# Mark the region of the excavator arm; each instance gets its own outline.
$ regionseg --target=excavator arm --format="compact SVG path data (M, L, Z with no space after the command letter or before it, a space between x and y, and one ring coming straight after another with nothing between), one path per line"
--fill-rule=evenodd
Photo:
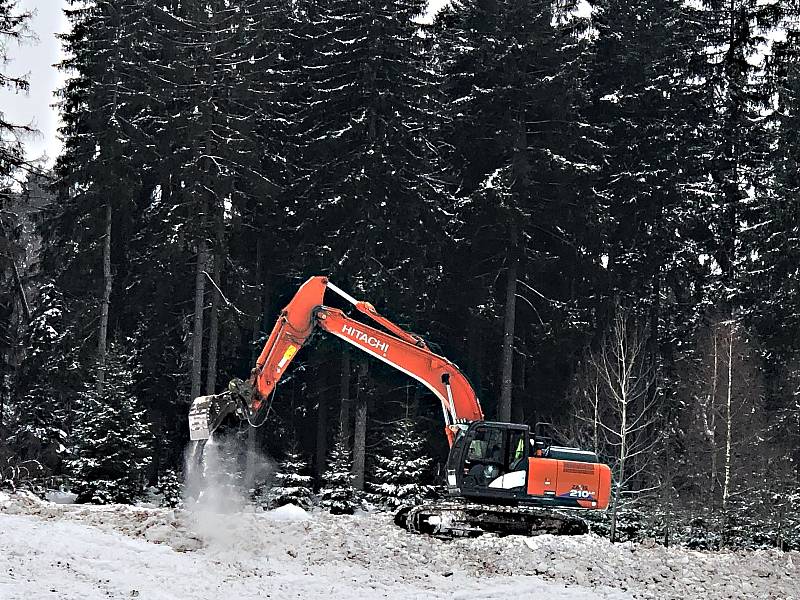
M229 413L238 411L250 421L261 411L294 357L316 329L325 331L412 377L427 387L440 401L444 418L446 435L451 446L460 424L483 420L483 414L477 397L465 375L449 360L432 352L421 338L404 330L379 314L370 303L357 300L328 281L326 277L316 276L306 281L280 315L258 359L248 382L219 395L199 397L194 402L189 415L191 439L207 439ZM327 288L335 292L354 305L357 310L385 328L388 332L355 320L338 309L325 306L322 301Z

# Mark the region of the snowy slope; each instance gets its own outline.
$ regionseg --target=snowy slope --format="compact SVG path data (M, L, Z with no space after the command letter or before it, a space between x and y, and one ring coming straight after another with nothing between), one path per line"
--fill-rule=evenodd
M408 534L394 526L387 516L332 517L324 513L303 514L301 510L284 509L276 514L213 515L119 506L99 507L58 505L18 496L11 498L0 496L0 596L3 600L128 598L220 600L224 598L330 599L415 598L497 599L526 598L565 600L652 598L764 598L800 600L798 553L708 554L610 544L596 537L556 538L493 537L446 542Z

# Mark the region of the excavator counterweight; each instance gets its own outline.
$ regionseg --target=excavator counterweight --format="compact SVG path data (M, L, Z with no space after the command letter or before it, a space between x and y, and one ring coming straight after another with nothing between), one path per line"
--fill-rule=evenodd
M307 280L280 314L247 382L234 380L222 394L195 398L189 412L190 439L198 441L208 439L228 415L234 413L254 424L263 422L276 386L296 355L316 329L327 332L422 383L438 400L442 409L445 434L450 445L446 476L451 502L405 508L397 514L396 521L411 531L449 535L472 535L477 531L503 531L509 533L582 533L587 527L577 514L563 513L565 509L604 509L608 504L611 485L611 470L592 453L573 448L558 448L530 433L528 425L485 421L478 398L468 380L455 364L430 350L422 338L406 331L378 313L372 304L357 300L328 281L326 277L317 276ZM383 329L355 320L339 309L325 306L323 300L326 289L337 293Z

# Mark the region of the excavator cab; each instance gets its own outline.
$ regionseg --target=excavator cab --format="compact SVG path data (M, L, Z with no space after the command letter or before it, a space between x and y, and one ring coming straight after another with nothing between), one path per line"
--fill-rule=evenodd
M524 489L527 471L527 461L530 453L529 428L525 425L482 421L471 423L468 427L459 429L449 456L447 465L448 485L452 493L459 489L458 495L467 496L510 498L517 496Z
M607 465L601 464L594 453L573 448L554 446L548 436L531 435L528 425L482 421L475 421L468 424L460 424L447 461L447 482L450 495L463 497L476 501L503 504L523 504L577 508L603 508L607 507L610 491L610 471Z

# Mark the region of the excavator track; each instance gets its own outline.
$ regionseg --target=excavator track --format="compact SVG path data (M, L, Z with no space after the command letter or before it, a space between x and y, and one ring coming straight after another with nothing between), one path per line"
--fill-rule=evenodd
M394 519L397 525L413 533L426 534L444 538L463 537L476 537L486 533L493 533L505 535L578 535L589 533L588 523L568 511L522 506L487 505L476 503L452 501L441 503L432 503L400 508L397 512Z

